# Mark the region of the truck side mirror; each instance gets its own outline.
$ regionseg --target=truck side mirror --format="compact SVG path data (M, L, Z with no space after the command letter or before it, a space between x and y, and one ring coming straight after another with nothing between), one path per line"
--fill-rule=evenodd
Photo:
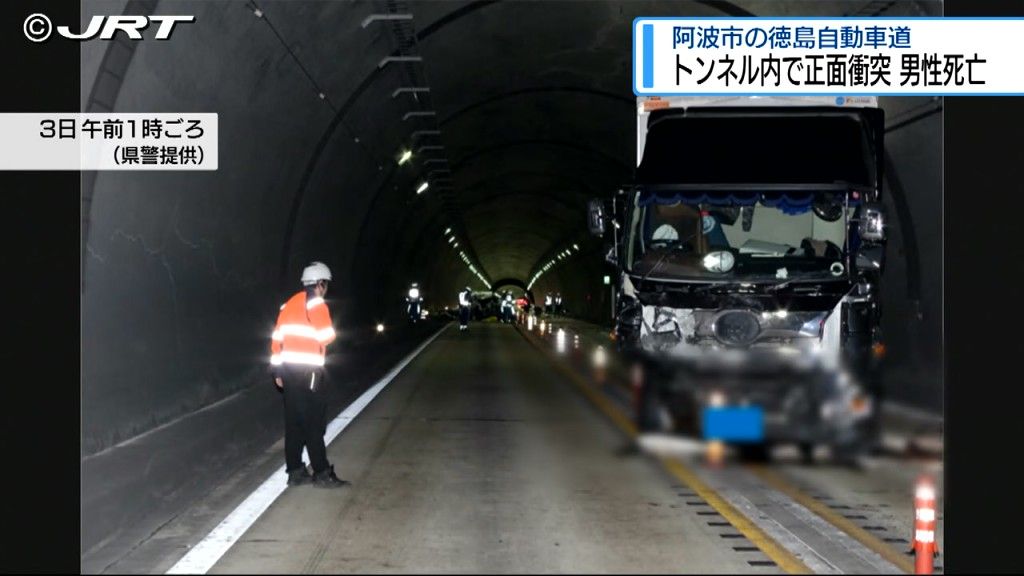
M879 203L866 203L861 206L861 212L858 224L858 231L862 240L868 242L883 242L885 239L885 229L886 225L883 205Z
M884 252L885 246L882 244L871 244L869 245L863 245L858 249L855 261L857 269L864 272L881 272L884 264Z
M610 248L605 256L605 261L613 266L617 265L617 256L614 245Z
M604 235L605 229L605 217L603 204L601 200L597 199L593 199L588 202L588 227L591 234L600 237Z

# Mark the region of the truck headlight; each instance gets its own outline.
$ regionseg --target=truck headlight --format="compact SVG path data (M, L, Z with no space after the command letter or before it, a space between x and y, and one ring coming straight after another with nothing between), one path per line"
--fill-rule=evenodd
M716 251L708 254L704 257L702 262L705 269L711 272L720 273L727 272L732 269L735 263L735 257L730 251Z

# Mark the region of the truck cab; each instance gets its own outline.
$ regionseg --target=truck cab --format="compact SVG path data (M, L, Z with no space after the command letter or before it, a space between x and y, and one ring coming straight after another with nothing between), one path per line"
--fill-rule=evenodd
M611 221L615 241L607 258L618 270L614 322L620 352L643 369L634 412L639 429L672 431L735 444L747 455L764 455L773 444L796 443L807 458L816 445L826 444L840 460L854 459L874 447L878 432L878 368L884 346L880 329L879 287L884 262L885 218L881 202L884 117L875 97L640 97L637 101L637 148L635 180L614 195L611 210L604 201L590 202L591 232L603 235Z

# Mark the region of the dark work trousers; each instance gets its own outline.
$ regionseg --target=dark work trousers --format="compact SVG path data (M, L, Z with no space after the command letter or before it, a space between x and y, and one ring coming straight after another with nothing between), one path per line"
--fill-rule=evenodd
M310 367L284 365L279 373L283 381L283 390L285 425L285 445L286 471L291 472L301 468L303 446L307 450L314 473L321 472L329 467L324 439L327 421L327 393L325 386L323 369Z
M460 324L463 326L467 326L470 318L470 306L460 306L459 312L460 318Z

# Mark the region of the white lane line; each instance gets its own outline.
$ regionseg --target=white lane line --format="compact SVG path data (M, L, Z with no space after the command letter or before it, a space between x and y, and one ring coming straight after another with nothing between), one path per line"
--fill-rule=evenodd
M287 487L287 475L284 465L268 478L203 539L165 573L167 574L205 574L270 506ZM325 443L329 445L382 390L418 355L448 327L450 323L444 326L408 355L329 423L325 435Z

